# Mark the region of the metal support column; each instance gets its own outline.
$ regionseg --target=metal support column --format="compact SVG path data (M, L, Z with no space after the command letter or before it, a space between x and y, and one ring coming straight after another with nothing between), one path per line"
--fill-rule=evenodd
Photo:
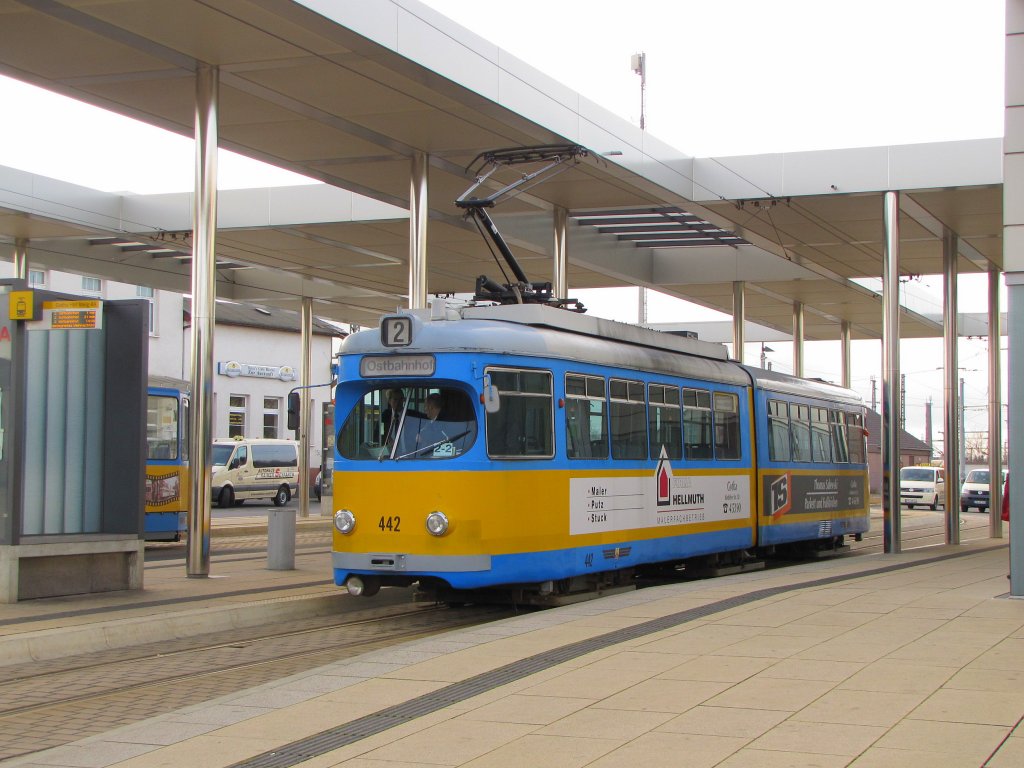
M959 504L960 444L961 426L959 422L960 400L958 393L958 359L957 268L958 236L947 228L943 236L944 296L943 306L944 322L944 390L945 430L943 443L944 451L944 468L946 477L945 506L945 524L946 542L950 544L960 544L959 515Z
M804 377L804 306L802 302L796 301L793 304L793 375L802 378Z
M213 351L215 316L215 244L217 213L217 175L219 70L201 63L196 72L195 135L195 197L193 206L192 313L190 332L191 350L191 395L193 426L190 437L190 499L188 525L187 577L205 577L209 575L210 561L212 450Z
M408 307L414 309L427 307L427 256L428 192L428 157L426 153L417 151L412 155L411 168L410 201L409 205L410 221L409 288Z
M553 294L555 298L562 299L568 298L567 268L568 260L568 245L567 241L568 215L567 209L556 205L553 212L553 226L554 238L553 249L554 253L553 288Z
M745 286L744 281L733 281L733 356L740 364L744 362L745 328L745 298L744 294Z
M883 259L883 294L882 431L881 437L883 482L884 549L889 555L901 552L901 519L899 471L900 467L900 433L899 338L899 194L891 190L884 195L884 219L885 245Z
M988 366L989 376L988 389L989 411L989 455L990 489L989 525L991 538L1002 538L1003 534L1001 514L1002 490L1002 421L1001 362L1001 317L999 295L1000 270L993 265L989 266L989 309L988 313L989 333Z
M312 401L310 387L313 383L311 379L312 337L312 297L303 297L301 308L301 361L300 384L304 387L301 392L299 462L299 480L298 487L300 499L299 508L299 517L309 518L310 474L309 458L311 446Z
M1010 595L1014 597L1024 597L1024 480L1024 440L1012 438L1013 434L1024 435L1024 397L1014 395L1011 386L1008 399L1009 410L1007 432L1011 437L1009 441L1009 466L1011 479L1009 536L1010 544ZM1007 272L1006 277L1008 299L1007 312L1007 334L1009 341L1008 364L1008 382L1024 381L1024 350L1018 342L1024 339L1024 272Z
M852 383L851 354L852 344L852 324L848 321L841 321L840 341L841 345L841 383L843 387L850 388Z
M13 258L13 275L15 279L28 280L28 262L27 249L28 243L27 239L21 238L16 238L15 242Z

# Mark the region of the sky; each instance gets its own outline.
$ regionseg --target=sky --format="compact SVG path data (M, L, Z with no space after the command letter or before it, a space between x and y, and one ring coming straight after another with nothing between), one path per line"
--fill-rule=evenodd
M631 68L631 54L646 55L644 129L692 156L715 156L996 137L1003 133L1004 0L865 0L849 4L819 0L637 0L627 5L619 0L428 0L426 4L622 117L640 125L641 79ZM13 108L0 123L0 164L102 190L153 193L194 189L192 140L0 77L0 99ZM907 376L907 418L909 431L923 436L924 404L929 396L936 405L933 421L941 427L943 378L933 363L942 360L940 340L905 343L901 365ZM986 359L983 341L963 341L960 362L967 385L967 430L986 429ZM218 173L222 189L313 182L221 150ZM577 291L592 313L625 321L636 321L636 288L606 296ZM870 402L872 376L880 380L880 347L876 342L854 342L854 387ZM694 321L725 316L651 294L648 311L649 322ZM839 367L838 343L811 343L805 354L805 375L837 380ZM769 359L777 370L791 371L791 344L773 343ZM941 279L926 276L914 288L941 306ZM962 285L961 295L986 295L985 290ZM972 302L969 311L985 311L984 303Z

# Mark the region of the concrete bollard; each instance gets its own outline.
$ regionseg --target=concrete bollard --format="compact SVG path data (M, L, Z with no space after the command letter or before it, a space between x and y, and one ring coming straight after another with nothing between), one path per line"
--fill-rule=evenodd
M269 510L268 523L268 545L267 570L292 570L295 566L296 514L295 509L281 508Z

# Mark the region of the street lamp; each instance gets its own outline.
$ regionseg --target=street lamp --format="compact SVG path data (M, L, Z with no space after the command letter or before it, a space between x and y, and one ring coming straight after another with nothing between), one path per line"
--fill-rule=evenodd
M631 55L631 67L633 72L641 77L641 101L640 124L641 131L645 129L645 97L646 75L646 58L644 52Z
M761 354L760 356L761 368L770 370L770 363L766 363L767 357L767 353L776 351L773 348L769 347L763 342L761 342Z

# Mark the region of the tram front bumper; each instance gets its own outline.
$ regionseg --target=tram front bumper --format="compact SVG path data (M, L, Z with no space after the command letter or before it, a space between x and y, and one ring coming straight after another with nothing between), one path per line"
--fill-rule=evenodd
M446 556L393 553L362 553L332 552L332 565L336 572L355 572L440 575L447 573L456 573L489 571L491 567L491 555L458 555Z

